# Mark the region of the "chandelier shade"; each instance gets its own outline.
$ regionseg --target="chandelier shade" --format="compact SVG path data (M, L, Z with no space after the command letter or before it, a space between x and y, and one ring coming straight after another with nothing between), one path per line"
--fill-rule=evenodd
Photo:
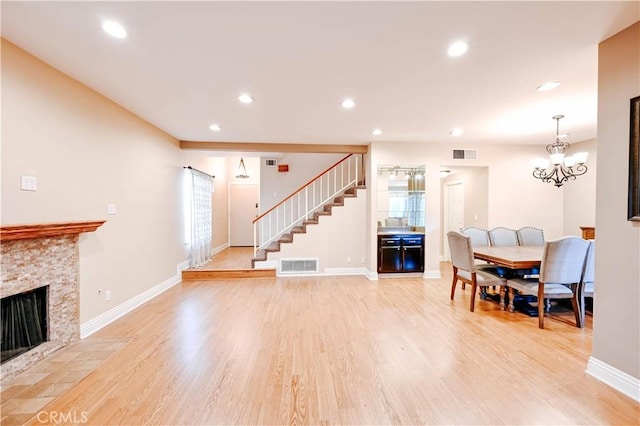
M561 140L561 136L559 132L559 121L565 116L561 115L557 115L552 117L556 122L556 138L555 142L545 146L550 158L533 158L532 163L534 168L533 175L536 178L548 183L552 183L557 187L561 187L567 180L575 180L577 176L580 176L586 173L588 169L586 165L588 154L587 152L578 152L571 156L566 155L569 148L570 144Z

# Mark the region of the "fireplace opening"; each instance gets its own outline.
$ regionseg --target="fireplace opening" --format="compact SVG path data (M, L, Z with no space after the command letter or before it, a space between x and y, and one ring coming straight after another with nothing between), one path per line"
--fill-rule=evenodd
M1 364L32 349L42 343L48 341L48 285L26 292L0 299L0 309L2 322L1 347Z

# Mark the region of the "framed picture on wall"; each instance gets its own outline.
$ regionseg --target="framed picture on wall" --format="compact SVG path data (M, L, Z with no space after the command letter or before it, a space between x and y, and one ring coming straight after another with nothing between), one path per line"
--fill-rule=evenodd
M640 221L640 96L630 99L630 136L629 159L629 174L628 197L628 220L635 221Z

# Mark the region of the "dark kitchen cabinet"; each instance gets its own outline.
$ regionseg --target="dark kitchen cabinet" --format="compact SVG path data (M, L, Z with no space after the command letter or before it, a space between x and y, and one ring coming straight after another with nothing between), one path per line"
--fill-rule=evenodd
M402 250L401 243L402 241L400 237L381 237L378 238L378 272L402 272Z
M424 272L424 234L396 234L392 235L382 234L378 236L378 273L393 273Z

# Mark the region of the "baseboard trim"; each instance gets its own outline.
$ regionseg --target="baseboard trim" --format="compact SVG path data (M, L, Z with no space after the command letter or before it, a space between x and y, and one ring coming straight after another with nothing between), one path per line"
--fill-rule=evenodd
M590 375L622 393L640 403L640 379L632 376L622 371L617 369L606 363L591 356L588 362L586 372Z
M368 269L366 269L365 272L366 277L371 281L378 281L379 279L377 272L372 271Z
M177 265L177 273L173 276L161 283L147 290L117 306L90 320L85 323L81 324L80 331L80 337L83 338L87 337L121 317L170 288L175 285L181 282L181 278L182 270L187 269L190 264L190 260L186 260Z
M218 253L230 247L228 242L211 249L211 256L213 256Z
M355 267L351 268L324 268L324 275L330 276L341 275L366 275L366 268L362 267Z
M266 261L259 261L255 262L254 269L277 269L278 267L278 260L268 260Z
M423 278L428 279L440 279L441 277L441 273L439 269L435 269L437 270L425 270L423 274Z
M391 279L414 278L422 278L422 273L418 272L400 272L398 273L379 273L378 276L378 280Z

